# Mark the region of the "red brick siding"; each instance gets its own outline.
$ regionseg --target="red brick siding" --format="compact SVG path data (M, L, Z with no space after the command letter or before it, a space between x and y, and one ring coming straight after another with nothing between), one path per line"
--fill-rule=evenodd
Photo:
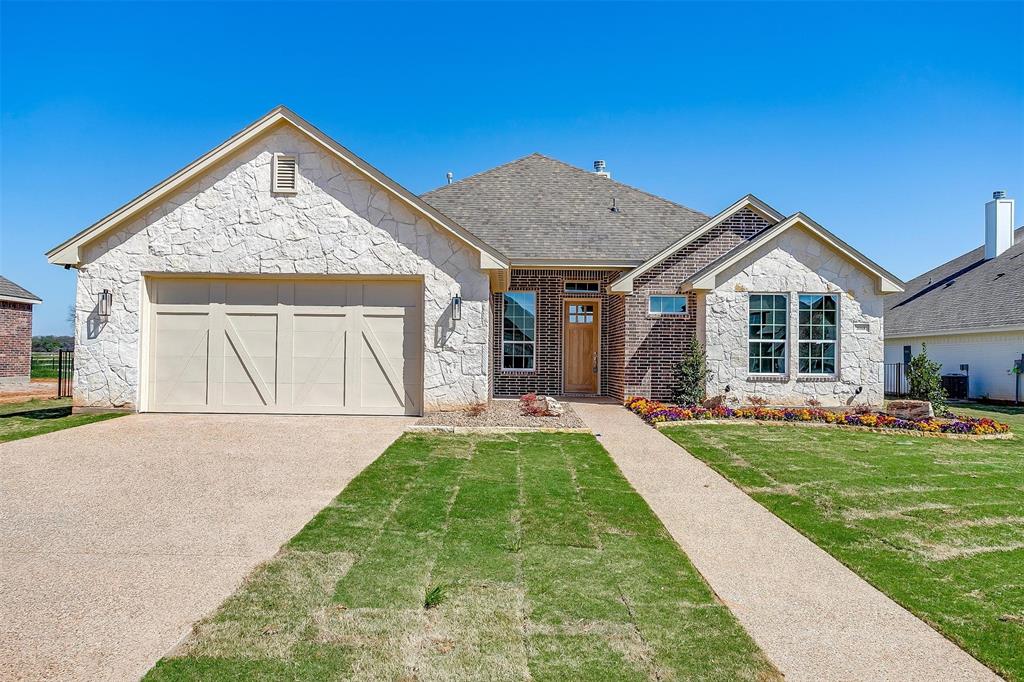
M681 317L652 317L648 315L648 296L652 294L673 294L687 277L724 255L739 244L771 224L754 211L743 209L713 229L635 280L632 294L625 296L624 390L624 395L636 395L662 400L671 399L673 366L680 360L690 340L697 332L696 297L691 292L688 302L688 315Z
M563 302L566 298L587 298L564 293L565 281L598 281L601 285L601 370L601 394L621 397L623 332L622 328L623 312L621 297L607 295L607 284L623 274L619 270L568 270L512 269L509 291L531 291L536 293L537 307L535 354L534 371L510 371L502 369L502 342L503 296L499 292L492 295L492 383L494 397L516 397L529 392L553 395L561 395L563 374L562 356Z
M0 378L17 377L29 377L31 368L32 304L0 301Z

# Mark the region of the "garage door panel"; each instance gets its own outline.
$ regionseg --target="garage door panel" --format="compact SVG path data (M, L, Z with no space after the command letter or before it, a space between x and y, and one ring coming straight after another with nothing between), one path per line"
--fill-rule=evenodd
M297 407L329 407L341 409L345 406L346 339L351 317L343 314L335 315L304 315L296 314L293 322L292 403Z
M275 281L264 281L252 279L245 279L241 280L225 280L224 303L228 305L250 306L255 305L274 305L278 303L280 287L282 283Z
M209 350L209 318L207 314L170 313L156 316L156 326L158 342L154 349L153 373L162 391L161 400L168 405L189 404L205 405L207 401L207 379Z
M408 281L349 281L213 279L209 280L156 280L151 283L152 317L150 409L184 411L404 414L417 414L421 405L422 291L420 283Z
M206 306L210 300L210 280L204 280L184 278L180 279L169 279L160 281L155 293L154 299L155 303L174 305L199 305Z
M362 283L349 283L304 281L300 280L294 284L294 305L299 306L339 306L356 305L360 303L360 295L363 288Z
M369 307L382 307L415 308L419 306L420 292L419 288L410 287L407 282L380 282L363 287L363 305Z

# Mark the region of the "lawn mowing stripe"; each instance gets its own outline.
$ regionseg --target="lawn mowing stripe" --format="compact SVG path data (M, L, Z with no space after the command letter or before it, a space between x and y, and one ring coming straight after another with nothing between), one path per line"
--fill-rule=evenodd
M290 552L324 559L329 548L356 547L360 556L344 576L322 575L317 584L325 587L319 602L309 604L300 627L271 631L270 642L283 633L292 638L281 656L251 667L226 648L217 658L189 656L161 661L151 679L233 679L237 674L254 679L530 679L537 680L694 678L693 670L713 670L719 679L775 679L775 673L731 616L722 608L672 540L657 533L658 520L624 480L593 436L532 435L402 437L395 464L387 451L355 486L352 500L344 491L297 536L271 565ZM445 600L425 610L423 593L434 584L445 584ZM665 642L690 648L686 657L659 650ZM524 542L528 532L553 531L545 542ZM275 591L266 589L252 596L275 607ZM725 615L709 632L704 626L706 612ZM672 631L660 643L648 634L654 627ZM369 494L374 484L380 484L386 505ZM229 642L245 648L244 639L223 630ZM553 544L583 537L592 545ZM735 647L738 641L740 654L718 651L719 646ZM659 620L650 614L667 611L673 616ZM721 663L717 668L687 656ZM597 527L616 531L598 536ZM241 625L260 633L254 622ZM573 516L564 523L558 514Z

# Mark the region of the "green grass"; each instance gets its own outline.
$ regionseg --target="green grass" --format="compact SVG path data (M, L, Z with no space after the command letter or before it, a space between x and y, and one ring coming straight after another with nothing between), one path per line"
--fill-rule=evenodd
M189 640L150 670L146 680L353 680L636 680L671 679L776 680L779 675L705 583L595 439L585 434L527 434L484 436L406 435L356 478L270 561L258 568L215 614L197 624Z
M11 441L122 416L121 412L71 415L71 399L49 400L37 400L11 404L0 404L0 442Z
M698 425L667 429L662 432L713 467L759 502L849 567L999 673L1012 680L1024 680L1024 410L974 405L953 410L1010 422L1018 435L1012 440L969 441L819 429L725 425Z

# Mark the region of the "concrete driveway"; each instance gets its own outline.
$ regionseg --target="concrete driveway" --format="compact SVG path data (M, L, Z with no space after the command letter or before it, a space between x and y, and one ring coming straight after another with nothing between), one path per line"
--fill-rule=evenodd
M187 634L191 624L214 609L258 563L268 558L400 434L413 418L189 415L145 415L130 416L0 445L0 679L135 679Z

